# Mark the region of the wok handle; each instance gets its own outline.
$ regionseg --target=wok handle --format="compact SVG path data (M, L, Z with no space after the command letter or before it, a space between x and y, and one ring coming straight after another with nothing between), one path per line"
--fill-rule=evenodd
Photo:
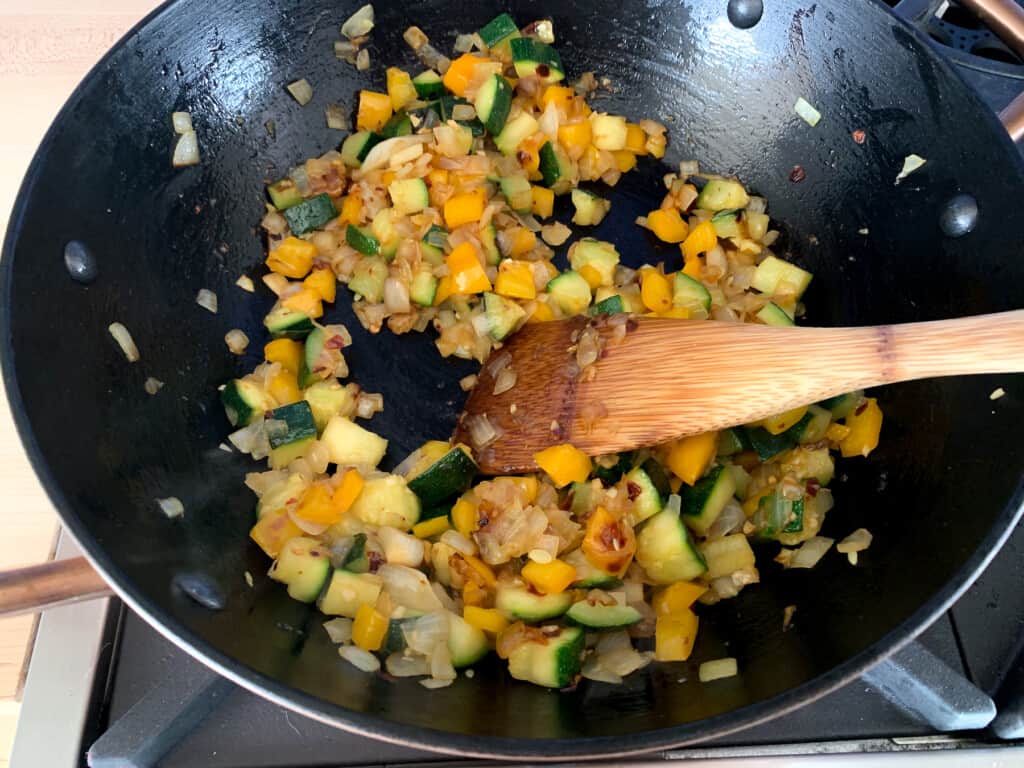
M84 557L75 557L7 571L0 573L0 616L13 616L26 613L32 613L65 604L112 595L111 589Z
M1009 47L1024 59L1024 10L1013 0L958 0L959 5L977 16ZM999 117L1014 142L1024 140L1024 94L1023 92L1000 112Z

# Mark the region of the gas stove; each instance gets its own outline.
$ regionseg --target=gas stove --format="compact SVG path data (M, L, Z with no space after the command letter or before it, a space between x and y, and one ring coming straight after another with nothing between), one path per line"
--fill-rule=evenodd
M218 677L158 634L118 600L110 599L53 609L40 618L11 760L12 768L156 768L272 768L294 766L472 765L480 763L385 743L341 731L282 708ZM629 765L651 766L683 759L690 765L765 768L824 766L1024 766L1024 589L1024 524L1020 525L975 585L937 622L909 646L856 681L784 717L701 744L635 758ZM1024 90L1024 63L976 20L955 5L935 0L888 0L896 11L919 25L997 112ZM77 555L77 545L63 534L57 557Z

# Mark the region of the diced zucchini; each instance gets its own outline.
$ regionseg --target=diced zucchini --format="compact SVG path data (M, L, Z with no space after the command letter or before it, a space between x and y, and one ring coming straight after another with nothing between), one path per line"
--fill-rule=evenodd
M270 446L270 463L272 468L277 469L285 467L293 461L303 455L317 438L317 427L310 407L306 400L282 406L268 413L265 427Z
M508 13L502 13L483 26L479 31L480 38L488 48L493 48L503 41L507 42L511 39L520 37L520 32L515 22Z
M762 427L748 427L744 429L745 435L752 448L758 455L761 461L768 461L783 452L790 449L796 445L796 439L791 436L789 430L778 435L773 435Z
M413 85L420 99L429 100L436 99L444 95L445 90L441 76L435 70L426 70L412 79Z
M304 339L315 327L313 321L306 313L276 305L264 319L264 324L274 338Z
M733 534L702 544L700 550L707 564L707 575L710 580L730 575L737 571L755 569L755 557L746 536L741 533Z
M508 658L510 675L514 678L550 688L563 688L569 686L580 672L585 636L582 629L569 627L546 632L543 640L528 640L514 649Z
M808 444L817 442L823 439L832 419L832 412L817 405L810 405L808 409L811 419L803 419L793 428L800 427L799 433L793 432L800 444Z
M589 238L583 238L572 245L569 250L568 257L572 269L578 271L585 265L589 266L597 271L601 278L601 285L611 285L614 280L614 274L620 260L620 255L612 243Z
M736 213L732 211L722 211L711 219L717 238L727 238L741 236Z
M671 505L666 505L663 510L647 521L637 535L636 561L644 568L648 576L653 582L667 584L679 581L690 581L702 575L707 567L689 532L680 517L679 510Z
M577 272L569 270L553 278L547 285L546 289L556 303L566 315L572 316L584 313L590 304L591 298L590 286L584 278Z
M282 211L302 202L303 198L301 193L292 179L288 178L284 178L268 186L268 193L273 204L278 210Z
M305 603L313 603L321 593L331 571L329 549L313 538L296 537L285 543L269 572L271 578L287 585L289 597Z
M735 498L743 500L746 496L751 480L751 475L742 466L734 464L727 464L725 469L733 475L733 482L736 489L734 494Z
M353 543L345 555L341 563L341 568L352 573L367 573L370 569L370 561L367 546L367 537L365 533L359 532L353 538Z
M381 129L380 136L384 139L410 135L413 131L411 120L408 114L404 110L394 113Z
M382 300L384 283L388 275L388 267L386 262L378 257L368 257L360 260L355 267L347 286L352 292L361 295L368 303L378 303Z
M716 455L721 456L730 456L743 451L751 449L749 443L744 441L745 435L737 429L727 429L720 432L718 446Z
M625 605L596 605L584 600L573 604L566 614L566 619L575 624L591 629L617 629L627 627L640 621L642 616L635 608Z
M448 645L452 663L455 668L462 668L474 664L484 657L490 649L490 644L487 637L483 631L465 621L462 617L455 614L448 615L449 623L449 634Z
M517 176L502 177L499 181L499 185L502 192L512 209L521 214L529 213L532 208L532 190L528 180L525 176L515 175Z
M421 504L416 494L412 492L402 477L397 475L388 475L370 479L365 482L362 490L350 509L350 513L363 522L372 525L393 527L403 531L409 531L419 520Z
M692 313L709 312L712 302L710 292L701 282L680 271L676 273L673 279L673 306L686 308Z
M595 462L593 476L599 479L606 485L612 485L618 482L633 466L633 456L632 452L625 452L618 455L616 463L611 466L606 466L602 463Z
M501 255L500 250L497 244L497 234L496 229L493 223L489 223L479 229L479 237L484 250L485 257L488 265L495 266L499 264L501 260Z
M347 167L359 168L372 148L382 141L381 135L365 130L349 135L343 143L340 152L342 159Z
M418 496L423 506L431 507L466 490L478 472L478 467L466 450L460 447L453 447L446 451L443 455L424 470L408 481L408 488Z
M246 426L261 416L274 405L273 401L259 385L252 381L236 379L229 382L219 394L228 419L232 426Z
M321 612L328 615L337 615L354 618L362 605L375 605L382 589L382 580L374 574L364 573L354 573L336 568L331 576L330 583L319 601L318 606Z
M793 264L775 256L769 256L760 263L755 270L751 283L752 287L763 293L771 295L782 293L791 294L796 300L801 297L811 281L812 277L811 273Z
M525 317L526 312L517 302L493 293L488 292L483 295L485 312L488 322L488 330L490 337L497 341L501 341L514 331Z
M636 467L625 476L628 496L633 501L632 514L632 522L635 526L660 512L663 507L663 500L661 495L648 474L642 467Z
M407 643L405 635L405 628L411 629L418 616L410 616L412 617L392 618L389 622L388 629L383 642L380 652L383 654L390 654L403 651L407 648Z
M619 151L626 148L628 127L625 117L621 116L597 113L591 113L590 120L593 144L597 149L611 151Z
M293 234L299 236L320 228L324 226L338 215L333 203L327 193L322 193L286 209L283 214Z
M430 205L429 192L423 179L417 178L395 180L388 188L393 205L399 214L406 215L420 212Z
M420 306L427 307L432 306L435 298L438 284L438 280L430 270L422 269L414 275L409 291L411 300Z
M833 420L837 420L845 418L855 411L858 406L864 401L864 393L861 389L853 392L840 395L823 401L818 405L831 411Z
M704 536L726 505L733 497L736 489L733 475L722 464L712 468L708 474L691 487L683 485L682 494L682 520L698 535Z
M518 78L536 75L542 84L550 84L561 81L564 77L564 68L559 54L552 46L527 38L518 38L511 40L510 47L514 65Z
M263 493L257 504L257 515L259 519L268 514L285 510L289 500L294 500L301 496L307 488L308 480L297 474L289 474L286 479L273 484Z
M576 164L557 143L547 142L541 148L539 155L539 170L542 176L543 184L551 189L557 194L563 194L571 189L578 178L578 170Z
M737 181L724 179L710 179L705 185L696 199L696 207L706 210L715 211L732 210L745 208L749 201L749 196L741 184Z
M309 387L327 377L331 372L318 372L317 367L318 360L323 352L328 336L322 327L318 326L306 337L303 356L300 363L300 369L298 373L298 383L300 388Z
M590 513L593 509L592 501L593 493L593 486L590 481L585 481L581 482L574 482L571 487L572 498L571 503L571 511L574 516L581 517Z
M513 91L507 80L501 74L495 74L479 88L474 103L477 115L491 135L497 135L502 131L509 114L513 95Z
M498 589L495 602L496 608L512 620L521 620L527 622L539 622L558 617L565 613L572 603L571 593L565 592L546 595L542 595L532 592L525 588L506 586Z
M576 188L571 191L571 199L576 211L571 222L581 226L595 226L601 222L609 210L611 205L610 201L599 196L582 189Z
M501 132L494 137L495 144L501 153L507 156L515 154L520 143L525 139L536 133L539 129L539 125L536 119L530 114L526 112L522 112L507 120Z
M328 449L331 463L341 466L353 466L362 465L374 467L380 462L386 452L387 440L361 427L343 416L338 415L331 418L323 431L321 440Z
M611 315L623 313L625 309L620 295L613 295L597 303L588 310L588 314L592 316L601 315Z
M346 229L346 240L348 244L357 251L365 255L374 256L380 252L380 242L369 232L364 228L360 228L354 225L349 224Z
M425 233L420 243L421 253L424 259L430 264L437 267L445 262L445 248L447 243L448 231L437 225L432 225L429 230Z
M765 538L775 538L780 534L801 532L803 528L804 497L793 499L786 498L777 486L772 493L760 498L757 509L750 518L750 522L756 527L758 535Z
M759 319L766 325L782 327L787 327L795 325L793 319L781 308L773 302L768 302L755 316Z
M812 450L802 446L794 449L781 459L782 472L795 475L798 480L805 481L814 478L823 486L829 485L834 475L834 461L826 446Z
M332 417L354 409L353 399L350 391L333 378L326 381L319 381L304 390L303 397L309 403L318 431L322 432Z
M582 550L576 549L563 556L563 561L574 567L576 571L576 579L571 586L575 588L594 588L607 589L620 586L622 582L615 576L593 565L586 557Z
M641 466L660 496L664 501L671 493L671 486L669 474L659 462L652 458L648 458Z
M389 262L394 256L401 239L394 222L400 215L399 211L390 207L386 207L378 211L371 222L370 229L373 236L379 243L379 254Z

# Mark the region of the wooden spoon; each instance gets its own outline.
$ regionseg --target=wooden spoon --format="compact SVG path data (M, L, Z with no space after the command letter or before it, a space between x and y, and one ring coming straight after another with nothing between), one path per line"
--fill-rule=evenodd
M750 324L619 316L590 320L583 318L526 325L485 364L456 427L455 440L472 446L482 471L489 474L534 470L533 454L553 444L570 443L594 456L662 443L676 437L739 425L856 389L916 379L967 374L1024 372L1024 309L1004 313L933 322L854 328L774 327ZM575 363L577 343L586 327L596 328L604 342L599 360L581 376ZM481 451L473 446L472 423L483 414L502 436ZM494 396L495 371L506 354L517 377L514 388Z

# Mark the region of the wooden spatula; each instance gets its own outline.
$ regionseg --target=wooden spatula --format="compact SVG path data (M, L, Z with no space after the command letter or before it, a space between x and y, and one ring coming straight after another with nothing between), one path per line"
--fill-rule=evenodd
M570 443L592 455L608 454L664 442L677 437L739 425L853 390L921 378L970 374L1024 372L1024 309L1010 312L934 322L855 328L772 327L752 324L646 318L575 319L526 325L485 364L456 427L455 440L472 446L474 434L479 438L482 414L501 437L481 450L474 450L483 472L490 474L534 470L533 454L553 444ZM597 329L604 343L599 360L581 375L575 363L578 343L587 324ZM504 354L517 379L513 388L499 395L493 394Z

